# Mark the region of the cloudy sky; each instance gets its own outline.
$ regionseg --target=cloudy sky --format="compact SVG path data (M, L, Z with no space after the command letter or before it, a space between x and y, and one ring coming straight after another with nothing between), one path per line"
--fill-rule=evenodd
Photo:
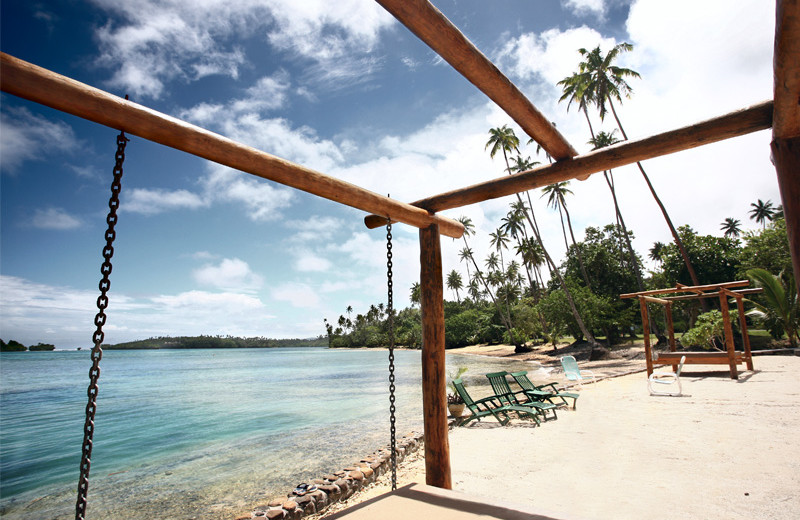
M295 162L406 202L503 175L502 159L491 160L484 148L490 128L509 124L526 143L528 137L501 111L372 0L128 0L52 0L39 2L4 0L0 5L2 51ZM385 299L384 232L363 227L363 213L133 137L127 151L105 341L112 343L161 335L229 334L246 336L309 337L324 333L323 318L334 320L351 304L357 313ZM577 69L579 47L608 49L624 40L636 48L618 61L642 74L619 112L630 138L642 137L738 109L771 98L774 4L761 0L565 0L438 0L434 4L510 77L581 153L590 150L584 117L562 103L556 82ZM116 131L2 93L1 148L0 338L67 348L90 347ZM759 198L780 203L775 173L769 160L768 130L648 162L644 164L676 225L689 224L703 234L718 234L726 216L740 219L745 229L756 227L748 217L749 204ZM636 237L635 246L644 256L654 241L669 242L668 231L635 166L616 171L622 212ZM572 182L568 202L576 230L611 223L614 209L601 175ZM409 286L418 278L418 233L400 224L394 232L396 306L407 306ZM472 247L483 256L489 237L507 211L509 198L446 212L450 216L468 215L480 230ZM558 217L533 193L546 244L556 258L565 253ZM456 255L462 244L443 237L444 269L466 271ZM595 126L611 132L612 118ZM533 146L522 151L537 161Z

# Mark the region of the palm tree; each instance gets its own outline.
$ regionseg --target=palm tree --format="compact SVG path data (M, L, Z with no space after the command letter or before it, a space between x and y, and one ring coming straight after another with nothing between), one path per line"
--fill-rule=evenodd
M419 305L421 300L421 288L419 282L414 282L410 290L410 301L413 307L414 304Z
M722 223L721 228L724 232L724 237L736 237L740 236L741 232L740 225L740 220L729 217Z
M512 336L511 331L513 327L510 316L506 316L503 312L494 295L490 289L486 279L482 274L473 255L466 238L474 234L474 225L471 220L467 216L462 216L457 219L464 227L464 232L462 236L465 245L465 249L469 251L469 257L473 264L475 271L475 276L482 284L486 292L492 300L504 325Z
M489 130L490 137L485 146L485 150L491 146L490 154L490 158L494 158L498 151L502 151L506 165L507 171L511 171L508 159L508 153L514 151L518 151L519 145L519 140L512 129L507 127L507 124L499 128L493 128Z
M503 253L503 249L508 249L507 245L509 241L507 234L502 228L495 229L497 230L493 233L489 233L490 238L491 236L490 245L495 247L496 251L500 254L500 268L505 271Z
M790 275L785 283L781 276L775 276L763 269L756 268L747 271L748 277L754 280L756 284L764 289L762 303L752 301L756 309L747 314L756 314L767 322L779 324L788 337L791 348L798 348L798 330L800 330L800 302L794 281Z
M622 96L629 98L633 90L625 79L630 78L640 78L639 73L633 70L612 65L614 61L620 53L633 50L633 45L626 43L620 43L613 47L606 55L602 54L599 46L590 51L582 48L577 51L586 59L579 63L579 72L561 81L565 88L565 96L579 97L585 106L593 102L597 107L602 121L607 113L607 108L611 108L612 113L624 140L628 138L616 112L613 98L622 104ZM666 209L655 190L641 163L637 161L637 165L653 197L660 209L691 277L693 284L701 285L680 237L672 222Z
M543 196L548 196L548 206L558 209L561 218L562 232L564 236L567 252L569 252L569 245L567 241L566 231L564 227L564 213L566 216L567 224L569 229L571 240L577 254L580 269L587 287L591 290L591 285L588 274L584 264L582 252L575 239L571 222L565 199L565 194L573 194L573 192L567 188L569 181L561 181L542 188Z
M533 233L545 256L550 271L558 279L573 314L579 327L590 345L590 358L596 343L595 339L586 326L583 320L578 312L570 291L543 244L533 213L530 196L526 191L530 207L526 208L519 193L516 196L521 207L525 209L525 216L528 221ZM513 131L505 126L497 129L490 129L490 138L485 147L486 149L491 145L490 157L494 157L498 150L502 150L506 164L506 170L511 176L512 170L508 162L508 152L518 150L519 142Z
M654 261L661 263L663 263L663 254L666 248L665 244L658 241L653 243L653 245L649 251L649 258Z
M767 219L768 220L773 220L775 211L772 204L771 200L764 202L760 199L758 199L757 203L752 203L749 205L753 208L750 212L750 218L758 223L762 225L762 230L765 229Z
M453 290L456 294L457 300L460 304L460 297L458 292L463 286L462 278L460 274L456 270L452 270L448 275L446 284L447 284L448 289Z
M634 250L630 241L630 236L621 213L616 195L614 178L612 169L604 172L604 178L611 193L616 215L617 224L621 230L626 243L630 260L630 264L633 269L637 279L637 284L640 291L644 291L644 285L642 276ZM609 133L601 131L588 142L595 150L609 146L620 141L614 136L615 130Z

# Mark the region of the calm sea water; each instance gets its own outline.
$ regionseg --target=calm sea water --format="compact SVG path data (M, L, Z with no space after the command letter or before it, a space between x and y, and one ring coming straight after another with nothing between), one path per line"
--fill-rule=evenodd
M229 519L293 488L296 484L344 467L388 443L388 364L385 350L272 349L105 351L102 361L89 492L88 519L121 518ZM8 519L73 518L90 362L88 351L6 353L0 354L0 515ZM398 434L422 429L419 351L397 351ZM488 358L448 354L448 367L469 366L465 379L474 387L484 384L483 373L499 369L531 369L524 363Z

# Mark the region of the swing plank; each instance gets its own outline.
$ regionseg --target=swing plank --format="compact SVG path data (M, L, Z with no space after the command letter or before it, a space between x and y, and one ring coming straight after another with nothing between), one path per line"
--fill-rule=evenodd
M331 520L380 520L410 519L462 520L477 519L529 520L551 520L572 518L565 515L532 511L527 507L511 503L505 499L502 502L475 498L459 492L417 484L410 484L327 517Z

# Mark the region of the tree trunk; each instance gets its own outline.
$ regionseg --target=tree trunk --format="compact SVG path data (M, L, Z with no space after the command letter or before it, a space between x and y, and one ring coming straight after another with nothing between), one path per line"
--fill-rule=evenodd
M571 219L566 205L562 198L561 204L565 212L569 229L571 239L577 255L580 269L585 282L587 287L591 291L592 289L589 277L584 263L581 249L576 242L571 224Z
M636 163L653 197L657 203L668 226L675 242L681 254L693 284L694 285L700 285L699 281L683 244L671 220L665 207L656 192L649 178L641 164L638 160ZM609 103L616 122L623 136L624 140L628 140L627 135L617 115L613 102L609 98ZM705 299L701 299L701 304L703 305L704 311L708 309Z

